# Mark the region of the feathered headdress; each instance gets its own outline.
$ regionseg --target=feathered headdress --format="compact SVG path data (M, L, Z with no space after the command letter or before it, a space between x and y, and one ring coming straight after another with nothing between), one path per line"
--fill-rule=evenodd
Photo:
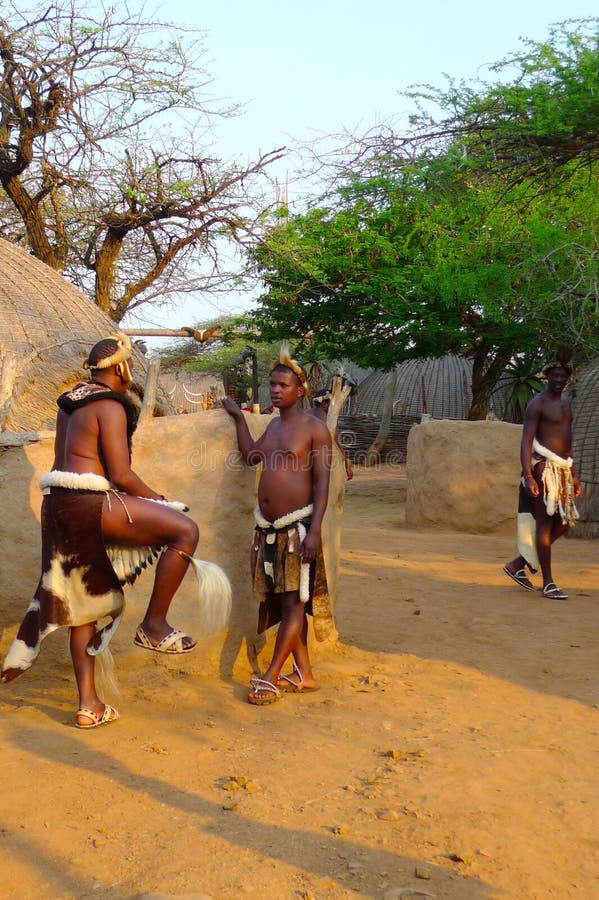
M563 368L567 373L569 377L572 375L574 367L572 361L572 349L564 345L559 345L556 349L554 356L542 369L542 373L546 376L551 369L558 368Z
M90 359L93 353L93 347L87 360L83 363L83 367L87 369L105 369L131 359L131 342L129 336L122 332L118 332L109 336L106 340L110 340L116 342L117 346L116 350L109 356L98 360L94 363L90 363Z
M270 368L270 373L278 366L284 366L292 371L296 375L304 389L306 397L310 399L310 391L306 375L306 373L299 363L291 358L289 341L285 340L280 342L279 357L273 363Z

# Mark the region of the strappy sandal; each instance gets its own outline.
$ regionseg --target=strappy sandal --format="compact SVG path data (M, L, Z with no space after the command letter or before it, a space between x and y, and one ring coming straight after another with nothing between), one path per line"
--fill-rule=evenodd
M534 587L527 576L524 567L514 572L510 571L505 565L503 568L503 572L520 586L529 591L534 591Z
M283 693L276 685L265 679L256 677L250 679L250 684L252 688L248 696L248 703L255 705L269 705L275 702L281 698ZM264 697L258 696L259 693L266 693L268 695Z
M549 599L562 601L568 599L568 595L563 592L554 582L550 582L543 588L542 592L543 596Z
M161 640L154 645L140 624L136 631L134 642L136 646L159 653L170 655L182 654L190 652L195 648L196 642L191 639L181 630L173 629ZM191 645L185 646L185 641L192 641Z
M278 677L279 685L279 689L283 691L300 693L301 692L313 692L319 690L317 685L310 687L305 686L302 674L295 662L293 663L293 671L291 675L287 675L283 674ZM293 680L293 675L297 675L298 679L297 682ZM279 683L284 682L283 686Z

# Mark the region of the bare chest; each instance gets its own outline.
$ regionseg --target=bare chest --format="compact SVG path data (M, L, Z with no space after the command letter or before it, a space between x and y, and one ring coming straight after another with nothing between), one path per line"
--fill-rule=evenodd
M572 416L570 408L561 399L544 404L543 411L542 420L544 424L550 427L567 427L571 424Z
M294 459L301 460L307 458L310 452L311 442L310 437L298 429L279 429L268 435L262 446L262 450L266 461L272 463L279 459Z

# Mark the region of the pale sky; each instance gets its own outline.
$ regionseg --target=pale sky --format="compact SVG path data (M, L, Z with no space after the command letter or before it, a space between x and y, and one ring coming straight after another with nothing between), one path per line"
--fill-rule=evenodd
M205 30L205 64L214 81L211 90L222 99L247 105L243 116L219 124L214 155L252 160L259 152L345 130L358 133L382 121L404 122L414 106L398 94L416 82L444 86L444 73L458 79L497 80L487 66L522 48L521 38L543 41L551 24L597 15L597 0L506 0L492 5L476 0L336 0L306 0L290 3L285 0L225 0L207 3L196 0L171 0L158 8L161 19ZM233 296L228 300L188 301L167 313L141 312L146 323L176 327L217 316L220 311L240 311L249 307L250 300Z

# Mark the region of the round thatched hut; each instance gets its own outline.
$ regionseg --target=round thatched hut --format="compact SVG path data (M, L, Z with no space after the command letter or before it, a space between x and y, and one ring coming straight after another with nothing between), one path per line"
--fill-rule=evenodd
M587 537L599 537L599 360L580 371L570 390L573 414L573 433L574 457L578 475L583 485L583 493L577 504L580 515L580 521L572 532L572 536Z
M57 273L22 249L0 238L0 431L29 432L53 428L56 414L56 396L86 376L81 364L93 343L117 330L118 326L85 296ZM139 394L145 381L146 365L143 355L135 353L135 391ZM165 395L159 397L158 408L162 411L171 408Z
M472 361L464 358L448 355L438 359L416 359L403 362L395 370L397 375L393 408L393 416L419 416L423 413L428 413L434 418L465 419L471 402ZM353 410L357 414L381 416L383 410L385 388L389 373L373 372L360 383Z

